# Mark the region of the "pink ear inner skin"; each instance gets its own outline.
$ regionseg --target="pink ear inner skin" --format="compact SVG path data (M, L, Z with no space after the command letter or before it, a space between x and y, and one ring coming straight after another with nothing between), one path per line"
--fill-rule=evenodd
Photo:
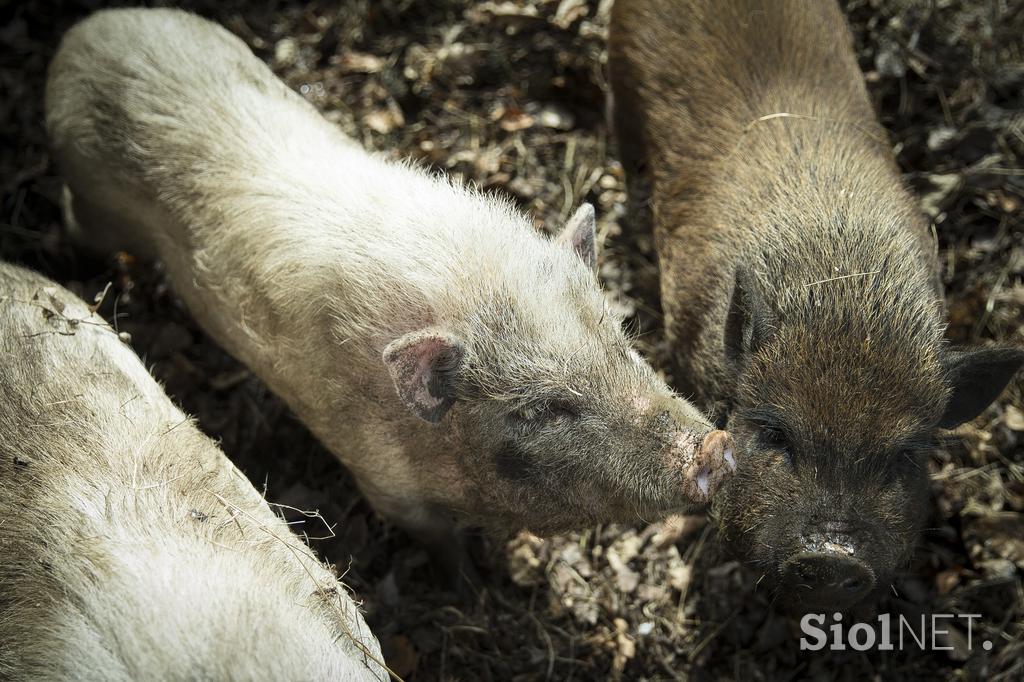
M416 414L427 421L437 422L454 402L453 398L443 395L445 377L437 374L456 369L462 354L460 346L441 336L424 334L406 343L397 342L385 350L384 359L388 366L398 392L404 403Z
M443 398L433 395L431 391L431 382L433 378L433 367L435 359L445 352L447 346L440 339L430 338L414 347L409 354L412 358L409 377L413 400L419 406L421 411L427 411L435 409L444 402Z

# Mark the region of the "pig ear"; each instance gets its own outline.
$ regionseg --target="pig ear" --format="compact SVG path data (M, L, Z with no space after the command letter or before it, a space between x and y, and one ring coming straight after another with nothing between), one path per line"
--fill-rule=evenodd
M458 377L465 355L465 347L458 338L440 331L428 329L408 333L392 342L384 349L383 357L400 398L414 414L427 421L437 423L455 402Z
M737 269L732 296L730 302L725 325L724 336L725 353L728 361L737 372L742 370L748 356L757 351L769 333L767 310L758 298L743 267Z
M944 361L946 377L952 392L939 426L948 429L973 419L995 400L1024 363L1024 350L1012 348L986 348L971 351L955 350L948 353Z
M594 207L588 203L583 203L568 221L563 229L556 239L557 242L571 246L587 266L596 272L597 266L596 235L596 225Z

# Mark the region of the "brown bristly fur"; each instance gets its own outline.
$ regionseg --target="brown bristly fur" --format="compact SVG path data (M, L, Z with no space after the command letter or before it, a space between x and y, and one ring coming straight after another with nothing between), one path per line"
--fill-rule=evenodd
M628 175L632 219L637 227L653 224L661 271L662 302L678 388L724 415L741 448L740 473L716 501L723 534L746 557L778 579L788 559L825 538L839 538L882 587L914 547L914 534L927 510L925 458L939 426L948 427L977 415L997 395L1024 359L1017 349L955 352L944 344L943 300L934 240L916 202L902 182L888 144L870 104L841 11L835 3L788 0L619 0L614 7L608 48L618 146Z

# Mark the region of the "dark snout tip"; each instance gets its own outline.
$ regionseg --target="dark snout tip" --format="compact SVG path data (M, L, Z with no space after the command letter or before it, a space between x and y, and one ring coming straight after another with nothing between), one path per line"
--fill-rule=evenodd
M783 581L791 594L801 603L808 606L835 608L842 610L860 601L874 589L876 581L872 569L854 556L833 552L804 552L793 556L783 564Z

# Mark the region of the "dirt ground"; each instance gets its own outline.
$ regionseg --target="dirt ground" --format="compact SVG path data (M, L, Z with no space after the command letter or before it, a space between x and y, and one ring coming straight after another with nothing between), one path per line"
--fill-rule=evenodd
M124 331L175 400L190 411L272 502L320 511L327 523L297 524L360 597L392 667L408 680L630 680L963 679L1024 680L1024 383L1019 379L977 422L959 429L933 457L933 515L914 562L898 577L892 594L871 609L919 619L921 613L977 613L969 651L963 619L938 640L948 651L800 653L798 625L778 612L742 561L722 554L704 517L677 518L647 526L606 526L555 538L481 538L475 556L486 587L471 604L440 588L423 551L403 533L375 516L344 471L260 382L204 336L169 289L158 265L126 256L99 260L76 248L64 234L56 200L61 185L48 157L41 113L45 68L65 28L105 3L98 0L32 0L0 6L0 256L39 269L89 299L113 281L102 311ZM452 0L240 1L182 3L238 33L283 79L369 148L421 159L463 180L513 195L537 218L538 228L558 225L582 199L596 204L604 248L601 273L610 295L629 315L645 353L662 354L655 267L648 237L622 233L623 177L604 116L606 24L611 1L525 0L469 3ZM861 65L907 181L919 192L939 239L950 313L949 337L954 343L1024 343L1024 6L1019 0L849 0L844 3L855 33Z

